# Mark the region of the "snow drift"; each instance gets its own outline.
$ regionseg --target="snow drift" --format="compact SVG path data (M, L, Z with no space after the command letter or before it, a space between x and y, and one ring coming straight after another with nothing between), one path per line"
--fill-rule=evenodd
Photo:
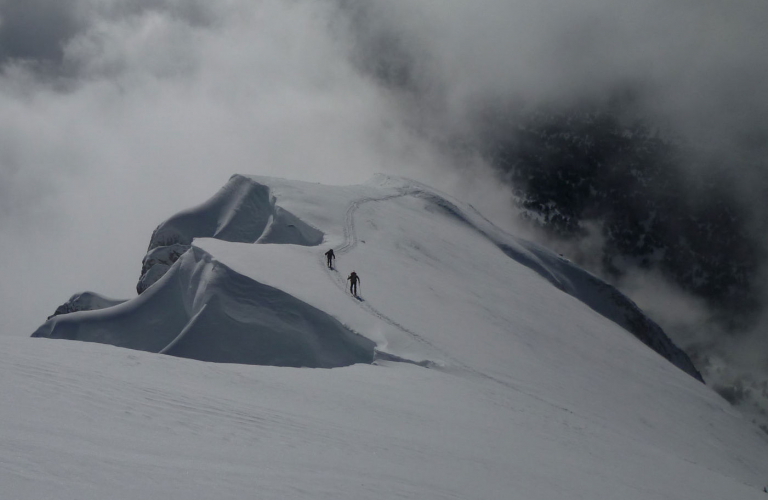
M613 321L634 335L645 344L691 376L703 382L703 378L686 353L676 346L660 327L643 313L636 304L617 289L559 255L541 246L505 233L496 227L470 206L464 209L421 184L411 182L409 193L430 201L425 210L438 211L475 229L498 246L505 254L517 262L531 269L562 291L578 299L596 312Z
M161 353L205 361L301 367L335 367L364 362L371 362L373 358L373 342L353 333L327 314L277 289L263 285L236 273L215 261L201 249L193 248L182 256L163 278L143 294L128 302L104 310L74 313L53 318L37 330L32 336L104 343L139 350Z

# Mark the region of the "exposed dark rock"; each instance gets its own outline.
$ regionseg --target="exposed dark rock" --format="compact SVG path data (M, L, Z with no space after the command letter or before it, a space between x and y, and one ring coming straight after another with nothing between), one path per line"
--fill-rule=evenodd
M599 228L601 240L602 273L619 277L630 268L655 269L687 291L705 299L720 313L722 321L731 329L742 328L759 308L756 277L765 253L749 212L737 197L738 190L732 188L733 178L723 172L693 177L685 172L683 147L664 139L641 121L630 121L609 109L535 113L506 124L499 119L490 120L490 126L502 128L494 133L494 139L482 145L486 155L513 187L526 217L551 235L577 243L588 236L586 224Z
M68 301L61 305L55 310L54 314L48 317L49 319L55 316L66 314L79 311L97 310L102 309L123 303L126 300L117 300L107 298L93 292L83 292L72 295Z

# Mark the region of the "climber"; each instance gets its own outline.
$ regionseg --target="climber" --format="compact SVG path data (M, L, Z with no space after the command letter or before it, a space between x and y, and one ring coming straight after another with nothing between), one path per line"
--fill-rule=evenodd
M359 281L360 283L360 278L356 273L355 271L352 271L347 280L350 281L350 291L353 295L357 296L357 288Z
M335 255L333 249L329 249L325 254L327 258L327 264L329 269L333 269L333 260L335 259Z

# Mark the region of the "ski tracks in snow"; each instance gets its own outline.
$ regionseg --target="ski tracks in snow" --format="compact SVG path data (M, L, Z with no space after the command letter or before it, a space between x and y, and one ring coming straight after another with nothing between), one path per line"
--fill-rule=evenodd
M337 287L348 297L373 316L406 334L416 341L428 347L440 356L451 365L484 378L488 378L504 385L504 382L482 373L460 361L422 336L383 313L368 302L351 295L347 290L346 281L335 269L328 269L323 256L319 261ZM383 202L411 195L413 191L406 188L399 188L397 194L373 198L369 197L360 198L351 202L346 209L345 214L343 231L344 243L334 251L341 256L347 254L356 248L358 244L358 238L355 223L355 213L364 204L376 202ZM376 359L411 363L428 368L447 368L443 363L427 360L416 361L407 359L388 353L376 351Z
M335 285L349 298L373 316L408 335L416 341L428 347L437 353L453 367L483 379L489 380L505 387L527 395L532 398L550 405L568 413L574 413L571 409L537 395L513 382L504 380L480 371L459 360L414 331L401 324L377 309L368 302L352 295L347 292L346 279L334 268L330 270L326 264L325 256L321 255L319 262ZM333 251L339 255L347 254L356 248L359 243L354 220L356 211L364 204L376 202L383 202L411 195L420 191L406 188L398 188L398 193L380 197L365 197L352 201L345 210L343 231L344 243ZM443 363L427 360L416 361L404 358L388 353L376 350L375 355L376 360L404 362L418 365L423 367L442 369L446 371L448 367Z
M347 292L346 279L335 269L329 269L325 261L325 256L320 257L320 263L336 286L347 296L370 314L393 327L407 334L415 340L425 345L449 359L454 360L436 346L418 334L389 317L361 298L353 296ZM344 240L343 244L333 251L339 255L346 255L358 246L358 239L354 220L355 212L364 204L375 202L382 202L410 195L408 190L400 188L397 194L379 197L365 197L352 201L345 210L343 233ZM376 359L411 363L426 367L440 367L439 363L427 360L418 361L410 360L388 353L376 351Z

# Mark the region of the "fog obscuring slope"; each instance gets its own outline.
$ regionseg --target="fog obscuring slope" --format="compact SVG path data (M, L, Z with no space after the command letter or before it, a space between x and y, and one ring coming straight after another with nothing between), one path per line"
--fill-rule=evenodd
M402 128L387 96L351 65L342 47L337 6L328 3L267 1L256 4L238 0L215 2L88 0L22 2L13 0L0 3L0 170L0 251L4 256L0 270L0 307L8 335L27 335L75 290L86 290L99 283L98 293L117 298L134 296L140 261L146 250L146 239L158 221L205 198L235 172L267 174L339 184L361 182L377 171L396 171L416 177L438 164L429 147ZM51 259L51 248L60 256Z
M752 401L765 390L768 343L764 334L766 187L768 46L768 5L759 0L720 3L609 0L543 1L372 0L187 2L178 0L0 0L0 249L4 256L0 297L8 333L26 335L74 290L102 283L99 292L115 298L132 295L147 235L158 221L199 200L235 172L277 175L314 181L355 183L380 170L420 178L472 201L501 224L516 225L520 208L511 204L513 189L531 219L545 222L540 238L623 287L693 354L706 378L734 401ZM647 230L652 212L657 229ZM62 258L49 258L53 247Z
M653 314L690 353L709 380L732 402L759 405L756 412L765 412L768 393L768 339L764 333L766 233L768 213L763 202L768 191L768 101L763 90L768 79L768 36L762 28L768 20L768 5L751 1L724 3L596 1L495 2L347 2L357 43L351 56L361 70L398 96L409 127L453 156L457 168L482 174L488 167L515 192L519 206L539 238L621 286Z

